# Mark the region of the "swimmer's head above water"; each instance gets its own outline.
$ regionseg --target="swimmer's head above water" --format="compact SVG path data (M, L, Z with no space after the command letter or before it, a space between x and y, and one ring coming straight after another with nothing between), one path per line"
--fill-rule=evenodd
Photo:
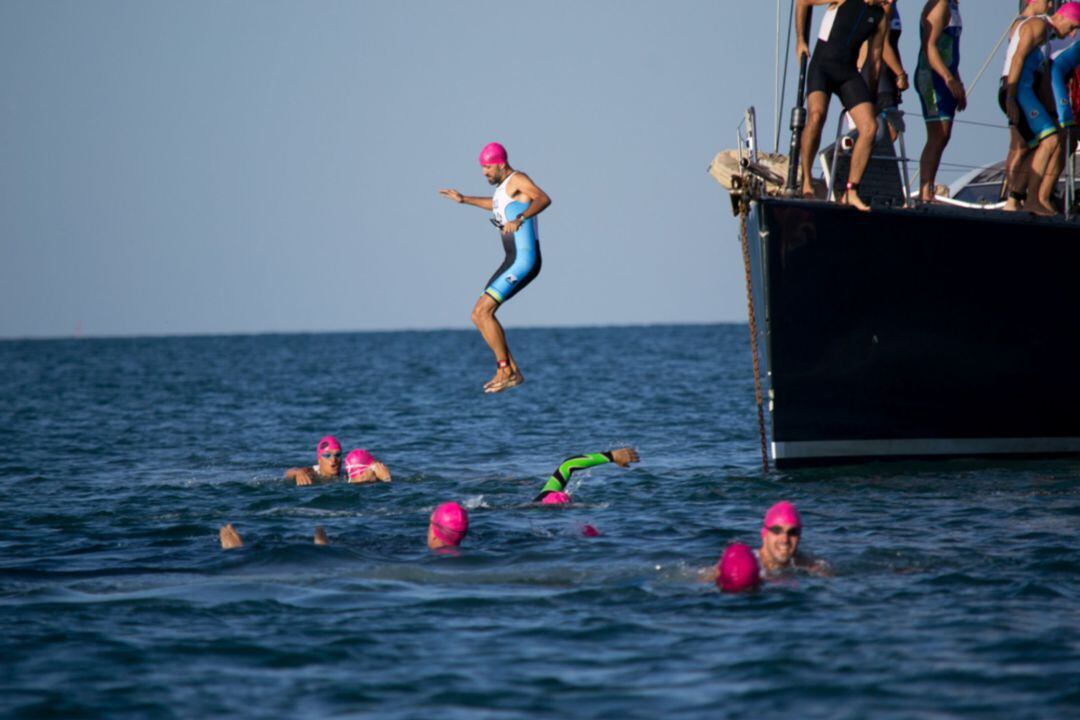
M469 525L468 513L462 506L455 502L447 502L436 507L431 516L428 532L428 545L430 549L437 549L445 547L458 547L467 534Z
M769 508L765 515L761 532L762 541L761 556L767 567L783 565L791 561L795 556L801 535L802 523L800 515L794 505L787 501L780 501Z
M353 449L345 458L345 467L347 475L351 479L355 479L363 477L371 465L375 462L375 458L365 449Z
M758 562L751 548L744 544L734 543L726 548L718 564L716 584L724 592L736 593L754 589L760 584L760 570Z
M541 501L542 504L567 504L571 502L571 498L567 493L560 491L555 491L545 494Z
M317 444L317 461L320 474L326 476L336 476L340 474L342 463L342 447L339 441L331 435L326 435Z

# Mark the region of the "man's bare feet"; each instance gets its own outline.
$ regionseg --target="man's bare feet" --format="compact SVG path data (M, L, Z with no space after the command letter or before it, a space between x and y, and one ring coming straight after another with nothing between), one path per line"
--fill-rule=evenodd
M317 526L314 531L313 543L317 545L328 545L329 543L325 530L322 526Z
M632 463L636 463L641 461L637 452L634 448L627 447L616 449L611 451L613 461L620 467L627 467Z
M1053 216L1057 214L1056 210L1045 205L1037 201L1025 203L1024 210L1038 216L1049 217Z
M521 384L524 382L524 376L519 372L515 372L509 368L500 369L494 382L484 387L484 393L498 393Z
M219 537L222 549L233 549L243 546L243 542L240 536L231 523L229 523L219 529Z

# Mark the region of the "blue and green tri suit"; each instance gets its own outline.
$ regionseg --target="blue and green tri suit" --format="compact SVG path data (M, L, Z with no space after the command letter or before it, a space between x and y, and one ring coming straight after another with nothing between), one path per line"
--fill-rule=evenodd
M924 50L920 50L915 77L915 85L922 107L925 122L948 122L953 120L958 103L956 98L948 88L944 80L931 66L927 54ZM958 77L960 57L959 47L962 25L958 0L948 0L950 19L948 25L939 36L936 46L939 53L952 75ZM925 44L925 27L920 32L921 44Z
M522 290L539 274L542 263L539 245L538 219L534 217L526 219L515 233L506 232L504 228L507 223L516 219L525 212L528 206L511 198L505 189L509 179L516 173L511 173L495 190L492 200L494 218L493 223L499 228L506 256L503 263L490 278L484 292L500 305Z
M1080 38L1077 38L1063 50L1052 57L1051 74L1053 90L1059 123L1063 127L1074 126L1078 123L1073 111L1073 106L1069 89L1069 79L1080 65Z
M592 453L570 457L563 461L546 482L538 496L533 500L540 503L546 495L555 492L563 492L574 472L614 461L611 451L602 453Z

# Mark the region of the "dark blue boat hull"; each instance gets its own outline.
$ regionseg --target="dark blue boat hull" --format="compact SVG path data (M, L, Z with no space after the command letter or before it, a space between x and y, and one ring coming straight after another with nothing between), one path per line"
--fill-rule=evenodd
M835 204L764 198L753 205L750 226L751 262L762 354L769 392L772 455L779 465L874 458L973 455L1046 455L1080 453L1080 282L1080 226L1062 221L1045 221L994 212L947 209L855 211Z

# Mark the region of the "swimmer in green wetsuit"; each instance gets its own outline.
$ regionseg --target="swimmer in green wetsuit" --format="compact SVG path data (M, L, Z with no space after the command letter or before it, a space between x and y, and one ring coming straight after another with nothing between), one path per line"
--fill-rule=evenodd
M623 468L629 467L630 464L640 462L640 458L636 450L626 447L600 453L592 453L570 457L563 461L547 481L534 501L549 504L556 504L569 502L569 495L565 494L565 489L574 472L612 462Z

